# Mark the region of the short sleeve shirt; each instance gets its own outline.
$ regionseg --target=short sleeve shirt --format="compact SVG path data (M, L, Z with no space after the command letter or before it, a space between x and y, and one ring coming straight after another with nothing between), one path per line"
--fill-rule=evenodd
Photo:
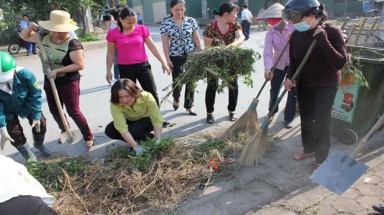
M148 29L145 25L136 25L132 33L126 34L120 32L119 28L115 28L108 31L106 39L110 43L114 43L118 53L119 53L117 57L117 61L119 65L129 65L133 64L142 63L148 60L148 57L145 48L145 39L149 37L150 33Z
M195 19L191 17L184 17L183 21L181 26L179 26L174 22L172 18L166 18L162 23L160 27L160 31L161 35L168 36L169 40L169 56L181 56L192 53L196 47L193 40L193 32L199 29L198 25Z
M242 29L240 24L237 22L229 24L229 28L228 32L220 32L220 31L217 24L217 20L214 20L209 23L206 27L202 35L212 39L213 39L212 44L212 46L228 45L234 42L236 38L235 32Z

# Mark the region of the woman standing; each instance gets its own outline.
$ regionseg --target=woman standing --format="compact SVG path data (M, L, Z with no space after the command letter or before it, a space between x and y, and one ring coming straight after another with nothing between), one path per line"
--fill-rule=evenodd
M144 90L151 93L159 106L159 101L156 86L154 79L145 49L145 44L156 58L161 62L163 71L170 74L170 70L154 43L150 35L148 28L144 25L137 25L137 17L134 11L129 8L124 8L120 11L119 18L117 21L118 27L113 29L109 30L106 38L108 42L106 61L107 69L106 79L108 83L112 83L112 75L111 70L114 59L115 51L116 47L118 55L117 61L119 68L120 78L127 78L136 83L137 79Z
M181 67L186 61L188 54L189 54L196 50L201 50L200 38L198 31L198 24L194 18L185 16L185 0L171 0L170 5L171 17L166 18L161 25L160 30L162 37L163 50L166 57L168 66L172 69L172 76L173 82L183 71ZM192 109L194 97L194 92L192 88L192 83L187 83L185 89L185 96L184 107L190 115L197 115ZM173 99L174 97L173 105L175 111L179 108L179 102L181 86L177 86L174 82L173 87Z
M128 79L118 79L111 88L111 105L110 105L113 121L106 126L105 133L107 136L113 139L118 139L126 142L133 148L137 155L140 155L144 150L138 143L138 141L154 137L161 138L163 119L160 110L152 94L141 90L134 82ZM154 131L154 134L149 132Z
M44 87L50 111L62 132L65 132L65 127L60 117L58 109L56 105L51 86L47 78L54 78L62 107L64 104L68 114L74 121L82 133L87 148L90 149L94 143L94 136L88 125L87 121L80 109L79 99L80 93L80 75L79 71L84 69L84 54L82 44L77 40L69 36L68 32L78 29L78 27L70 23L70 15L68 12L60 10L55 10L50 13L50 21L41 21L38 26L36 23L32 23L20 33L20 38L33 42L38 42L34 30L38 29L40 24L42 28L49 30L49 34L42 38L43 47L48 57L52 71L48 75L43 66L45 76ZM39 56L42 59L41 53Z
M316 0L309 0L304 2L300 0L289 0L283 11L285 18L294 24L296 30L291 34L289 48L290 64L284 85L287 90L297 86L298 103L300 111L301 125L301 134L303 151L296 153L294 157L295 160L302 160L313 155L315 156L316 162L313 167L314 172L327 157L330 149L330 135L329 126L331 118L331 112L332 106L340 80L340 70L345 64L347 60L347 54L342 32L340 28L328 23L323 24L327 17L323 4L321 4ZM290 79L300 64L310 46L315 39L318 43L314 48L296 83Z
M282 11L285 7L279 3L275 3L263 13L262 18L266 18L268 23L273 27L268 30L265 37L263 56L265 72L265 79L271 81L270 97L269 106L269 111L271 111L277 99L288 69L289 61L289 56L288 49L283 50L288 42L290 36L294 29L293 25L285 22L282 18ZM290 90L288 93L288 97L286 103L286 108L284 113L285 127L289 129L292 128L292 122L295 116L297 99L294 90ZM279 62L276 62L280 55L281 55ZM272 68L276 63L276 68Z
M221 45L230 46L239 46L244 42L244 37L241 26L237 21L237 14L239 11L239 7L232 3L223 3L218 7L217 7L212 11L214 15L218 15L218 19L211 22L207 25L203 33L204 39L205 47L214 46L223 46ZM206 92L205 99L207 114L207 123L214 123L214 115L213 117L215 99L216 95L216 91L218 86L218 79L213 76L208 74L207 81L207 87ZM227 108L229 113L229 121L236 121L237 118L234 112L236 108L237 104L238 92L238 88L237 77L232 81L228 83L233 86L228 89L228 96L229 104Z

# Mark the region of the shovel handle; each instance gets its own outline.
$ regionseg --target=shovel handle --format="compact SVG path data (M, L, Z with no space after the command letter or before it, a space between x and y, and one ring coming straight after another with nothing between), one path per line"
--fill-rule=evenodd
M369 131L363 138L359 143L354 150L350 155L350 157L354 158L362 149L363 147L367 145L369 140L376 131L380 129L383 124L384 126L384 113L379 119Z
M63 111L58 93L56 85L53 78L48 78L49 82L51 86L55 101L61 119L67 133L70 133L70 130L66 119ZM38 44L39 45L42 58L43 62L43 66L46 68L47 74L50 74L51 73L51 69L49 65L48 57L43 46L39 32L37 32L35 33Z
M354 24L351 29L351 30L348 35L345 41L345 44L349 44L348 43L351 37L357 26L358 25Z

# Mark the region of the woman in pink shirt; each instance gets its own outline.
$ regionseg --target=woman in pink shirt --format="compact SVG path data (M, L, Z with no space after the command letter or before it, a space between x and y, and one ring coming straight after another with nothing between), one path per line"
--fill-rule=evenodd
M275 64L284 47L288 42L290 35L294 30L293 24L285 23L280 14L279 17L273 18L267 18L268 24L272 26L267 32L265 38L265 44L263 54L264 63L265 71L265 79L270 80L271 84L269 107L269 111L271 111L276 101L286 75L289 63L289 57L288 48L286 48L281 58L277 64L272 74L272 68ZM288 96L286 104L286 108L284 113L285 127L288 128L292 128L292 122L295 116L296 110L296 105L297 99L294 90L288 91ZM281 5L280 9L281 11L285 7ZM276 10L276 4L275 7Z
M136 25L137 21L137 17L134 11L129 8L125 8L120 11L118 22L117 20L118 27L108 31L107 38L108 43L106 60L107 70L106 79L108 83L111 83L113 77L111 71L115 53L115 47L118 54L117 61L119 68L120 78L127 78L135 82L138 80L143 90L151 93L159 106L159 100L157 94L156 86L153 75L151 70L151 66L148 61L148 56L145 50L145 43L152 54L161 62L163 71L170 74L170 70L154 43L150 35L148 28L144 25Z

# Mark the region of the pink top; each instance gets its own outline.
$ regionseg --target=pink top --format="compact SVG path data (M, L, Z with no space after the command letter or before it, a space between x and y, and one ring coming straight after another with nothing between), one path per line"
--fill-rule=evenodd
M270 28L266 34L263 54L264 62L264 66L266 69L270 69L273 67L285 45L287 43L290 36L293 31L295 30L292 24L285 24L284 28L283 28L282 32L280 32L272 27L273 28ZM289 47L287 47L283 55L280 60L276 66L276 68L282 70L287 66L289 65Z
M145 50L145 39L149 37L150 33L148 29L145 25L136 25L132 33L127 34L121 33L118 28L114 28L109 30L106 38L109 43L114 43L118 53L117 61L119 65L128 65L133 64L142 63L148 60L148 57Z

